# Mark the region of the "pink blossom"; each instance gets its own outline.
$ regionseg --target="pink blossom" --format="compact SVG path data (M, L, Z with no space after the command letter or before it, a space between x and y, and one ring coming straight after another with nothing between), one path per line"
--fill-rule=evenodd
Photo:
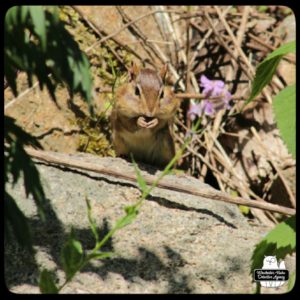
M189 108L188 115L189 117L192 121L195 120L196 116L201 116L202 112L202 110L200 106L200 104L191 103Z
M208 79L205 75L201 75L200 80L200 87L203 87L202 93L206 98L199 103L191 103L188 113L189 118L193 121L198 117L202 116L204 114L209 116L213 116L217 112L222 109L231 109L230 102L232 97L231 93L226 89L224 81L220 80L212 80ZM210 97L214 98L219 97L221 99L210 99Z
M220 95L223 92L225 84L223 81L219 80L210 80L204 75L202 75L200 79L200 86L204 88L202 93L208 96L216 97Z

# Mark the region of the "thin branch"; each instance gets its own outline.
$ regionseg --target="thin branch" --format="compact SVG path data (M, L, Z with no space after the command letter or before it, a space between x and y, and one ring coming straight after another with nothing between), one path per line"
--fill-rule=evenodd
M231 38L233 43L236 48L235 48L240 56L243 60L247 67L248 67L252 78L251 79L252 81L255 74L255 70L253 66L250 63L244 52L239 45L237 40L228 24L226 20L223 16L218 6L214 6L215 9L217 13L227 32ZM262 91L262 92L266 98L269 103L272 103L272 99L268 92L265 90Z
M112 38L117 35L124 30L133 24L143 19L144 18L157 13L180 13L176 10L156 10L145 14L127 23L119 29L112 33L107 35L96 43L97 44L103 43L105 41ZM77 6L73 6L74 8L76 7L77 12L78 11L78 7Z
M258 43L262 46L272 51L276 50L276 47L275 47L268 43L263 40L257 36L251 33L248 33L248 36L253 40ZM290 62L294 64L296 63L296 59L294 54L290 54L284 57L284 58ZM239 25L236 24L232 21L228 21L228 24L237 29L239 28ZM257 49L263 51L263 49L259 48ZM253 42L253 46L255 45ZM251 42L250 44L252 45Z
M87 23L92 25L92 27L91 27L94 31L101 39L86 49L85 52L87 53L96 46L101 43L105 41L109 35L107 34L105 30L99 28L93 21L88 19L87 17L83 12L80 7L76 6L72 6L72 7ZM141 61L145 61L144 60L138 53L128 46L122 42L118 39L113 36L112 36L108 38L110 38L118 45L134 55L135 56ZM152 65L154 64L152 62L148 62ZM105 35L104 39L103 36L103 35Z
M189 65L192 65L194 62L197 56L204 45L206 41L211 35L213 33L213 29L209 29L201 41L197 46L196 50L192 58L189 63ZM231 6L229 6L223 11L222 12L223 16L225 17L227 13L228 13L231 8ZM218 20L214 23L214 28L215 26L216 28L220 21ZM195 23L191 22L190 23L194 28ZM197 29L199 30L200 29L197 25Z
M261 139L256 130L254 127L251 127L250 129L253 135L257 141L266 154L267 158L276 171L282 182L289 196L291 203L294 208L296 207L296 201L295 197L292 192L288 184L281 171L277 166L277 165L269 154L267 147L265 145L261 140Z
M292 215L295 214L295 209L293 209L278 205L255 201L238 197L232 197L222 192L211 189L204 191L200 188L198 188L191 190L190 186L180 185L169 182L164 178L157 184L157 187L202 197L213 200L242 205L259 208L264 210L276 212L288 215ZM104 167L90 163L80 161L76 159L68 157L64 157L54 152L49 152L37 150L28 147L24 150L33 158L53 164L76 168L103 174L130 181L136 183L138 178L133 174L126 174ZM144 175L145 182L149 185L153 184L156 180L156 176L150 175Z

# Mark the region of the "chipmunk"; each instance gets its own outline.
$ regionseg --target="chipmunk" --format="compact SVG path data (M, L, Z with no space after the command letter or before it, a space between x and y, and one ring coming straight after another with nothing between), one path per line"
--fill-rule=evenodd
M128 157L132 154L135 160L161 167L166 166L175 154L175 147L173 137L173 120L176 112L179 106L179 99L176 98L170 87L165 86L165 79L167 71L166 64L159 73L153 70L146 68L141 69L134 64L130 70L129 75L129 82L121 86L116 90L115 101L111 116L112 130L112 137L113 143L117 156Z

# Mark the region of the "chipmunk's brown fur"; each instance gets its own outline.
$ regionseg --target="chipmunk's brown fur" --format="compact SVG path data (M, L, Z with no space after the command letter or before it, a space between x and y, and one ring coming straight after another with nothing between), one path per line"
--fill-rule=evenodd
M167 70L164 66L158 75L156 71L149 69L139 69L135 64L130 73L130 81L117 89L115 97L115 102L111 117L113 133L113 143L117 155L130 157L131 152L136 160L162 167L166 165L172 158L175 154L175 148L172 134L173 130L173 119L179 105L179 101L174 95L170 87L164 86L164 80Z

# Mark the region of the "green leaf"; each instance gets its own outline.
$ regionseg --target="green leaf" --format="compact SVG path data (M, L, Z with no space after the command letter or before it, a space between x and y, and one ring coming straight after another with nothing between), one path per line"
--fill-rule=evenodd
M127 213L127 215L119 220L116 224L116 229L120 229L128 225L137 217L138 211L134 206L127 206L125 209L125 210Z
M77 271L79 270L81 265L83 261L83 251L82 246L80 242L74 238L74 233L72 232L68 240L64 245L61 252L61 259L63 267L64 270L66 274L67 280L72 278Z
M25 23L27 16L29 12L29 6L23 5L24 6L20 6L21 14L21 23Z
M133 155L132 158L133 164L137 178L137 182L139 186L143 193L146 192L147 188L147 185L137 165L133 158Z
M286 44L283 44L282 46L275 50L267 56L267 57L263 62L267 61L274 58L274 57L281 56L285 55L289 53L295 53L296 49L296 42L294 41L292 41Z
M112 257L112 256L116 254L112 252L97 252L95 253L91 253L89 256L90 259L103 259Z
M273 103L273 107L275 115L275 119L280 132L282 137L294 159L296 159L296 88L295 84L287 87L278 93L274 99Z
M23 7L19 6L13 8L8 11L5 18L4 43L4 47L5 77L10 87L12 87L14 94L17 95L16 76L16 70L25 71L29 79L33 76L37 76L41 88L46 86L53 100L56 101L55 92L57 85L64 82L70 89L71 96L78 92L88 104L92 117L94 112L91 104L92 98L92 78L90 72L90 64L88 58L80 49L78 44L74 41L73 37L65 28L63 22L59 20L57 9L53 7L43 10L42 6L29 6ZM35 39L28 40L29 34L38 38L41 43L35 43ZM54 75L49 79L48 74ZM30 82L29 86L33 85Z
M53 279L54 275L51 271L50 273L49 271L44 269L40 275L39 286L41 293L46 294L56 294L58 293L58 289Z
M252 84L252 90L250 96L243 106L245 106L256 97L271 80L273 76L282 57L282 55L278 55L280 56L273 57L272 59L265 60L261 63L259 64L257 68L255 77Z
M85 200L86 199L87 208L88 212L88 218L91 230L95 238L96 242L96 244L99 240L99 235L97 229L97 227L95 221L92 216L92 210L89 199L86 196Z
M296 219L295 215L291 217L280 223L271 231L267 235L256 247L253 253L252 258L251 273L253 273L254 269L258 269L262 266L264 255L271 256L275 256L279 259L283 259L286 255L294 252L296 248Z
M24 247L31 253L33 253L32 242L32 237L30 228L26 218L15 202L15 201L5 190L4 203L4 207L5 211L4 218L5 222L6 232L8 232L7 228L9 225L12 229L17 241L20 245Z
M18 10L21 8L17 6L13 6L15 7L11 7L7 12L5 16L5 27L10 30L11 30L14 25L16 25L17 21Z
M252 90L250 96L243 106L243 108L258 95L259 95L262 90L271 80L273 76L282 57L288 53L295 52L295 41L291 42L283 45L269 54L265 60L260 63L257 67L255 77L252 84Z
M46 37L47 39L46 32L46 22L44 12L41 6L29 6L29 10L34 26L35 31L41 43L42 49L45 53L47 46L47 42Z

